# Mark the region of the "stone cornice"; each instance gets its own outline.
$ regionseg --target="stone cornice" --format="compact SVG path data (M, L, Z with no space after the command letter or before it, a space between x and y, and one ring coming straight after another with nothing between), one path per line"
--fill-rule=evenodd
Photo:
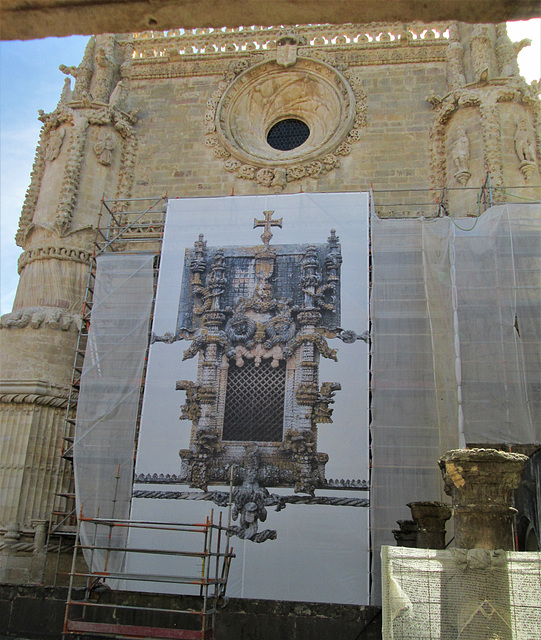
M68 397L68 388L44 381L38 380L0 380L0 402L6 404L34 404L62 408L66 406Z
M130 73L132 79L165 78L220 74L231 63L245 57L252 58L251 64L276 58L276 40L284 30L256 28L247 30L228 32L197 30L181 33L174 31L166 36L152 32L136 34L129 46L133 46L133 58ZM444 61L447 47L449 42L446 36L448 24L410 25L407 31L402 24L386 25L325 25L295 28L295 37L299 39L298 56L337 59L343 64L368 66L373 65Z

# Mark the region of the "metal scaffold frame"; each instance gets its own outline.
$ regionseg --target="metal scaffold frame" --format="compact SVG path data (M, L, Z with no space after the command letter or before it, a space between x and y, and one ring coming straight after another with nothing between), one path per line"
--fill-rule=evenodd
M55 486L55 501L49 524L43 573L44 579L48 560L52 551L56 551L56 564L54 574L54 586L60 574L60 561L62 552L69 552L72 547L77 525L73 468L73 450L76 408L91 317L93 294L96 275L97 259L100 255L110 252L130 253L141 249L141 245L150 243L157 245L154 262L154 300L155 295L166 213L167 195L143 198L106 200L102 198L81 313L81 322L77 338L65 415L64 430ZM141 391L144 386L146 372L147 352L141 383ZM138 430L142 401L141 393L137 424Z
M214 522L214 510L205 522L196 524L176 523L165 524L157 522L134 521L79 517L70 576L63 632L64 638L74 635L89 634L93 636L143 638L172 638L182 640L201 640L214 638L215 619L219 602L224 599L231 560L234 556L230 541L230 509L227 526L223 526L220 512L218 523ZM107 559L103 572L77 570L77 553L86 550L92 554L96 549L135 555L167 555L172 561L176 558L193 558L201 560L201 570L195 575L162 575L134 573L127 571L112 573L107 570ZM95 589L103 588L104 579L150 583L163 583L199 586L199 599L200 607L184 608L179 604L179 608L146 606L94 599ZM161 532L171 532L192 537L201 536L202 551L175 551L157 548L132 548L84 545L80 542L80 527L83 522L96 528L105 527L109 529L111 540L113 531L116 527L153 530L157 534ZM158 625L149 625L149 616L156 615L168 615L168 626ZM83 578L86 582L83 598L75 598L79 591L74 588L75 578Z

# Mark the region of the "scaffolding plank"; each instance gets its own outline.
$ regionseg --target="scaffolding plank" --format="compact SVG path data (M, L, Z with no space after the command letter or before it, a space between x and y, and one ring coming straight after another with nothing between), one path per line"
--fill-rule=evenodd
M106 635L111 635L119 637L124 636L135 638L167 638L179 640L205 640L214 638L213 630L209 629L205 631L199 630L189 630L131 625L113 624L107 623L87 622L76 620L68 620L66 623L66 630L70 633L88 633Z

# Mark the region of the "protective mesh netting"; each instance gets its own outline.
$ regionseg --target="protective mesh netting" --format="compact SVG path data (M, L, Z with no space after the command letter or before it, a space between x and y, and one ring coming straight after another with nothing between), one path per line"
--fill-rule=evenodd
M106 254L98 257L91 321L83 368L77 412L74 448L74 470L78 513L88 518L104 518L127 519L130 512L136 425L153 292L153 254ZM126 529L115 529L114 540L108 541L109 528L101 525L95 532L93 525L84 522L81 528L81 538L84 545L95 544L99 548L93 552L86 551L85 558L92 571L103 571L107 545L121 549L125 544ZM107 559L109 571L119 571L125 554L111 552Z
M541 552L520 553L479 549L471 550L454 549L441 551L384 546L382 554L383 640L532 640L541 638Z
M429 500L446 500L437 460L445 451L469 444L521 444L541 442L539 411L541 399L541 328L539 260L541 242L541 207L537 205L506 205L491 208L476 220L383 220L372 216L372 424L371 527L375 550L372 569L372 603L379 602L379 546L395 544L392 530L397 528L396 520L411 518L407 502Z

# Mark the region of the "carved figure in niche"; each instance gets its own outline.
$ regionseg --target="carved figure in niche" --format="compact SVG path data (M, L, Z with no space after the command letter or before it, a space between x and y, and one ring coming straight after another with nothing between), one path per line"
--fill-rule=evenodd
M536 162L536 158L535 145L533 139L528 130L526 119L521 119L517 125L515 136L515 147L517 155L520 161Z
M64 128L59 128L61 129L57 129L50 134L49 141L47 146L46 155L46 159L50 162L54 161L59 155L63 142L66 132Z
M460 127L457 132L458 133L458 137L452 148L452 158L455 170L454 177L461 185L466 185L471 176L471 172L469 171L470 145L468 137L464 128Z
M522 118L517 124L514 140L515 144L515 150L520 163L520 170L526 180L533 174L537 167L536 152L534 139L530 132L526 119Z
M94 150L98 160L102 165L107 166L111 164L113 155L116 145L115 137L111 131L107 129L101 129L98 135L98 138L94 145Z

